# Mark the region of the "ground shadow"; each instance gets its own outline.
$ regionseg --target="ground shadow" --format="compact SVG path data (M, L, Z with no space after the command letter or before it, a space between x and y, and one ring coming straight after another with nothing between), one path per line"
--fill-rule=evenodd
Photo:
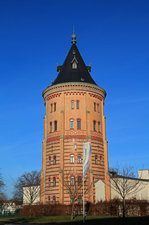
M85 221L85 225L104 225L149 225L149 216L145 216L147 217L128 217L124 219L119 217L120 218L106 218L90 219ZM34 224L33 222L33 218L19 218L13 219L13 218L8 221L0 222L0 224ZM83 221L74 221L70 222L56 222L48 223L48 222L41 225L45 225L49 224L52 225L57 224L76 225L83 224ZM40 224L39 222L38 224Z

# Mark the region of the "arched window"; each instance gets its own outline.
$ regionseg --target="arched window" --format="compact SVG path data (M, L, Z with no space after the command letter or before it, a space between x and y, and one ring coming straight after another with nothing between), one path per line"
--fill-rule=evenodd
M76 177L72 176L70 178L70 184L73 185L75 184L75 178Z
M80 163L81 163L81 157L80 153L77 157L77 162Z
M80 176L78 176L78 184L81 184L82 182L82 177Z
M56 186L56 177L53 177L53 186Z
M95 164L97 164L97 155L95 155Z
M74 155L72 153L70 156L70 163L74 163Z
M71 108L74 109L74 100L72 100L71 103Z
M78 197L78 204L81 205L82 203L82 196L80 194Z
M74 149L77 150L77 144L74 144Z
M74 129L74 119L70 119L70 129Z
M51 178L50 177L48 178L49 184L50 186L51 183Z
M56 162L56 156L53 156L53 163L55 166Z
M77 129L81 129L81 119L77 119Z
M48 197L48 201L52 200L51 199L49 195Z
M77 100L76 103L76 108L79 109L79 100Z
M72 69L77 69L77 64L75 60L72 64Z

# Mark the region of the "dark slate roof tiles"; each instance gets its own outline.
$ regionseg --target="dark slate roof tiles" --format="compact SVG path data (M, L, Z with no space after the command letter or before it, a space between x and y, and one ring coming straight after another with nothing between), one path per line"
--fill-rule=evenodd
M65 63L61 66L58 66L57 70L59 73L57 77L53 83L51 84L53 85L69 82L83 82L87 83L94 84L96 85L95 81L92 78L89 72L91 68L90 66L86 66L75 43L73 43L64 62ZM78 68L72 68L72 63L74 63L74 60Z

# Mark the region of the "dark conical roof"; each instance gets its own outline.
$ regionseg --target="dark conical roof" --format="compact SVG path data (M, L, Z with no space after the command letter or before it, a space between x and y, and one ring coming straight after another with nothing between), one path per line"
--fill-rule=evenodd
M76 42L73 38L72 45L65 60L63 65L59 66L57 66L57 70L59 73L57 77L53 83L51 84L53 85L69 82L83 82L97 85L96 84L92 78L89 72L91 71L91 66L86 66L82 58L76 45Z

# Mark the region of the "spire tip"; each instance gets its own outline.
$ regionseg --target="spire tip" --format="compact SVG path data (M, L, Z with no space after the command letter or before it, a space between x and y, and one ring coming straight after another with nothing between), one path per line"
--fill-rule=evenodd
M73 31L71 43L74 44L76 44L77 40L76 42L76 38L74 26L73 27Z

